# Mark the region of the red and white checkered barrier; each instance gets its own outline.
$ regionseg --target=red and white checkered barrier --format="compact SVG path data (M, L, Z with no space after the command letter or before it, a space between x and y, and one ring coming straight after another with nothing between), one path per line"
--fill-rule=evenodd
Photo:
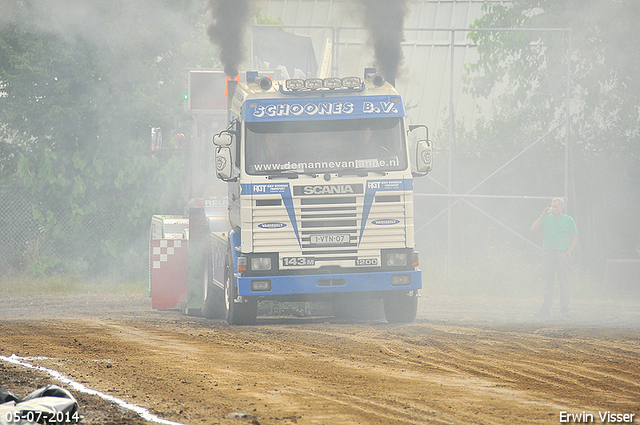
M151 244L151 289L152 307L155 309L182 309L187 306L188 272L188 241L184 239L152 239Z

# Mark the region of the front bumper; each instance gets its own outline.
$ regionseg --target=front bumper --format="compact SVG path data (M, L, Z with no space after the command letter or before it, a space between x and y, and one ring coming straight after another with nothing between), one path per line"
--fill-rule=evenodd
M409 290L422 289L422 281L421 270L384 272L306 275L268 276L252 277L237 277L238 295L243 296L267 296L290 295L345 293ZM265 281L270 280L270 291L252 291L252 281Z

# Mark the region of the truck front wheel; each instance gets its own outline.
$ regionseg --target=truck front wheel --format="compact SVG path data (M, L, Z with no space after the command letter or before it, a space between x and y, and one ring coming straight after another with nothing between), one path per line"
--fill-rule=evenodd
M257 316L257 299L254 297L246 298L241 302L236 302L237 289L234 283L234 272L232 255L229 249L227 256L225 271L225 298L227 314L227 322L232 325L251 325L255 324Z
M386 295L383 300L385 316L389 323L410 323L414 321L417 314L417 306L418 298L417 290L406 292L392 292Z

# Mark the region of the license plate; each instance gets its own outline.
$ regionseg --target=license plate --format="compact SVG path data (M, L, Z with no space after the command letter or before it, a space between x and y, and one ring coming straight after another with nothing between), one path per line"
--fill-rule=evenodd
M350 234L328 234L326 235L310 235L310 242L313 244L346 244L350 242Z

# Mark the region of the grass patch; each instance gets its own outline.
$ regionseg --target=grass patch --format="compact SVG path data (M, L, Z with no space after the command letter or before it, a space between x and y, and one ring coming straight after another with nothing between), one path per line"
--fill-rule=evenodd
M132 281L128 282L116 281L109 279L103 279L83 280L73 275L35 276L29 273L19 274L20 275L5 276L0 278L0 296L58 295L83 294L115 294L146 295L148 290L148 281Z

